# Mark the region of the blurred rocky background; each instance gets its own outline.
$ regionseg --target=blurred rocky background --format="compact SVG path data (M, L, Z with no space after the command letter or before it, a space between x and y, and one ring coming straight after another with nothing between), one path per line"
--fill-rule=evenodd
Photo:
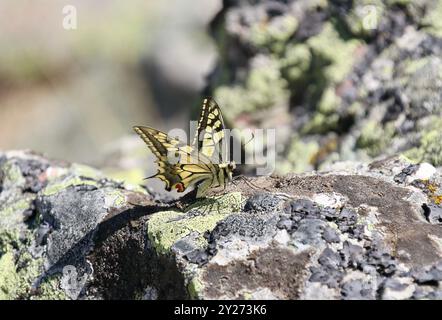
M0 4L0 150L32 149L56 158L101 166L110 165L107 155L115 149L132 149L132 140L123 138L133 133L132 126L138 124L147 124L166 130L188 123L190 105L200 103L199 95L204 85L204 77L213 66L215 59L215 47L207 32L207 24L221 6L219 1L193 1L191 7L184 1L137 1L126 2L107 0L98 3L82 0L73 2L46 0L38 2L3 0ZM63 23L71 12L68 5L74 5L77 20L76 29L66 30ZM136 140L135 146L144 147Z
M373 158L399 153L414 161L427 161L436 166L442 166L441 130L442 100L442 1L433 0L409 1L390 1L360 0L346 1L304 0L290 1L224 1L224 8L211 23L214 38L219 50L219 62L210 77L209 90L224 109L226 117L234 127L277 128L278 165L277 169L280 173L308 171L314 169L327 169L334 161L367 161Z
M328 169L335 161L364 161L399 153L413 161L442 165L441 131L442 95L442 2L434 0L407 1L403 0L378 1L374 0L334 1L317 0L277 1L199 1L190 6L182 1L168 2L140 1L124 4L110 0L93 5L86 1L76 1L77 29L67 31L63 26L65 2L48 1L40 3L1 1L0 13L0 149L33 149L55 158L85 163L101 168L114 177L136 181L156 171L146 159L153 157L132 133L131 127L136 124L150 125L166 131L173 128L189 128L188 120L197 118L202 95L213 95L223 109L228 126L234 128L276 128L277 172L281 173Z

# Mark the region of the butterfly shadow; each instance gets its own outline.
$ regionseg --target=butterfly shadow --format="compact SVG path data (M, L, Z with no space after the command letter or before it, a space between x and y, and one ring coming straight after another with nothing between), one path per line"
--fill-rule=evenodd
M183 299L187 297L183 287L184 279L173 264L173 260L158 256L147 238L147 221L151 215L157 212L171 209L170 207L157 205L149 205L145 206L135 205L135 206L119 213L111 213L92 230L86 234L66 251L54 262L50 266L36 282L33 287L37 289L43 281L56 274L63 273L66 266L73 266L78 274L83 274L93 275L87 287L98 288L104 299L132 299L146 288L151 287L157 288L157 297L163 299ZM83 287L81 293L86 292Z

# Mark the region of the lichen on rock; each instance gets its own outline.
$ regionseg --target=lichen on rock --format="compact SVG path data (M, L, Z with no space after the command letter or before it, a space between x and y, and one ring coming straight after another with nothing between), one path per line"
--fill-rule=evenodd
M195 201L182 199L183 210L171 203L156 201L147 193L128 190L121 184L99 174L87 177L78 176L74 166L66 163L62 166L43 157L27 153L5 153L1 165L11 168L10 163L21 163L15 175L18 186L10 183L3 187L1 195L15 191L15 200L0 203L0 207L17 203L13 212L2 217L0 233L0 298L5 299L150 299L180 298L205 299L387 299L432 298L440 295L440 287L427 284L438 282L442 234L440 229L441 217L442 172L428 163L416 164L402 157L376 161L369 165L353 164L347 172L332 168L326 173L251 178L248 183L241 180L220 193L214 189L205 199ZM37 193L27 188L37 177L41 184ZM47 193L49 185L64 186L51 192ZM22 170L29 167L30 160L34 170ZM67 177L76 183L65 183Z
M441 6L438 1L371 1L360 0L344 3L329 1L300 1L274 2L258 1L248 5L241 5L241 1L226 4L212 24L213 34L220 51L219 63L210 78L209 89L226 109L226 116L232 127L278 128L277 139L282 151L276 160L280 173L299 172L320 168L324 164L335 161L355 160L362 161L373 160L380 155L404 154L420 161L428 161L434 165L439 166L437 137L431 130L431 117L441 118L441 49L440 26L437 20ZM334 147L322 147L312 165L301 156L288 162L285 155L299 152L298 147L306 144L306 153L312 142L327 145L332 139ZM265 78L258 61L269 61ZM250 86L249 80L258 75L260 86ZM279 36L270 35L280 29Z

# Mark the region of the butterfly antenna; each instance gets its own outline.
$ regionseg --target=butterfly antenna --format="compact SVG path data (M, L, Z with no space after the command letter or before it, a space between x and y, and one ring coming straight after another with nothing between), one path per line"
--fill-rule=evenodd
M156 177L158 173L156 173L153 175L145 178L142 180L147 180L153 178L155 178Z
M242 175L240 175L233 177L232 182L237 180L241 179L250 187L257 190L259 189L263 189L261 187L257 186L250 181L247 177L241 174Z

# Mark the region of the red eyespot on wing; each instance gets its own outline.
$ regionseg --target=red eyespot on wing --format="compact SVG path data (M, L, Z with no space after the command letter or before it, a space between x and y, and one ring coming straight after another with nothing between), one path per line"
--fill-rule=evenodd
M177 190L177 192L183 192L184 190L184 185L181 183L177 183L175 186L175 187Z

